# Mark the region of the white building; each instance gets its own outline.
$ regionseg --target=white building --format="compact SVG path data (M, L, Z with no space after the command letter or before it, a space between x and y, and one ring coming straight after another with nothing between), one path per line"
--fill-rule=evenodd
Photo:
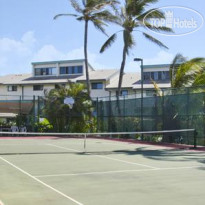
M48 93L50 90L55 88L58 85L66 85L70 82L77 83L86 83L85 68L85 60L67 60L65 61L61 61L39 62L32 63L32 74L21 74L1 76L0 79L0 100L6 96L11 98L11 96L21 96L23 100L25 97L32 96L44 96L46 90ZM89 73L91 84L91 97L95 98L96 97L115 96L117 91L119 75L119 69L113 69L95 70L89 63ZM159 87L164 88L170 87L169 69L169 65L168 64L164 65L145 65L143 68L144 71L143 76L143 80L144 89L153 89L154 87L152 81L149 79L153 79L157 83ZM141 87L141 77L140 73L125 73L123 77L122 88L121 95L139 95Z

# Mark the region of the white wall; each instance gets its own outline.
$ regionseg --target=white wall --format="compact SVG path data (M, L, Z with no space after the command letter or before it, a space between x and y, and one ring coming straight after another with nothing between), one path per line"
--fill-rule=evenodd
M17 86L17 91L15 91L9 92L7 89L7 85L0 85L0 100L6 99L7 100L12 99L10 100L18 98L15 96L21 96L22 94L22 86L20 85ZM35 95L36 96L44 96L44 91L45 90L47 90L48 93L50 90L55 88L55 87L54 83L53 85L51 84L47 84L49 85L44 85L44 90L42 90L43 91L34 91L33 89L33 85L23 85L24 89L23 87L24 91L23 93L25 97L26 100L28 97L31 97ZM13 99L12 97L13 95ZM27 98L26 97L27 95Z

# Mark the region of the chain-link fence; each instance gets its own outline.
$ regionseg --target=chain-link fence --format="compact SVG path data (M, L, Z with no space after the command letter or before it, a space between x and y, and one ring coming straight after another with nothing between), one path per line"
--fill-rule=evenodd
M197 139L197 143L200 145L205 145L205 88L201 87L196 88L168 89L161 90L157 92L154 90L144 90L143 98L137 98L134 96L125 96L115 97L96 98L93 105L96 107L97 119L97 125L98 131L104 132L149 131L183 129L195 128L198 134ZM193 137L186 133L179 137L187 144L193 144Z

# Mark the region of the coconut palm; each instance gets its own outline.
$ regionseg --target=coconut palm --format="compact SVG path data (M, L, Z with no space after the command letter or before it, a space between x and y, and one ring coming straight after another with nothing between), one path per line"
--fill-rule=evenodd
M82 4L81 4L76 0L70 0L72 6L75 10L77 14L59 14L54 17L55 20L59 17L63 16L74 17L79 21L84 21L84 56L85 60L86 76L86 81L88 93L90 96L90 84L88 66L87 43L88 45L88 25L90 21L94 24L95 28L105 34L105 25L106 27L108 22L114 22L116 18L107 8L110 7L114 9L116 4L119 2L116 0L82 0Z
M190 60L187 60L183 55L179 54L177 54L173 60L173 61L170 66L170 70L171 86L174 88L184 87L193 86L200 86L205 84L205 58L194 58Z
M124 6L117 15L118 17L118 23L122 28L123 29L115 33L109 38L108 39L101 48L100 53L104 52L107 48L111 46L113 42L115 42L118 33L121 32L123 33L123 44L122 60L120 69L120 73L118 87L118 95L120 95L121 88L123 77L124 69L126 61L126 58L129 53L130 50L135 44L133 33L135 31L141 32L145 38L149 40L159 46L167 49L167 47L161 42L149 34L145 32L138 30L141 28L148 28L154 31L162 31L169 32L173 31L170 28L166 27L161 27L155 26L150 23L150 19L155 19L164 18L164 14L160 11L156 9L153 9L146 11L145 10L149 5L158 1L159 0L125 0L125 4Z

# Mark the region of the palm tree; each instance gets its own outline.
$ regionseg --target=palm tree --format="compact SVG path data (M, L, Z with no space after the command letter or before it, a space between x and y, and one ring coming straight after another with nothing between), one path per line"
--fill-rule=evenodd
M93 23L95 27L103 33L106 34L105 29L104 27L108 25L106 24L110 22L115 22L116 18L107 8L108 7L115 9L115 5L119 2L116 0L82 0L82 4L81 6L77 0L70 0L72 6L75 10L77 14L59 14L54 17L55 20L59 17L63 16L74 17L79 21L84 21L84 56L85 60L86 76L86 81L88 94L90 95L90 82L89 78L88 61L87 49L88 39L88 23L91 22Z
M90 98L88 94L85 90L85 85L80 83L76 84L72 83L69 83L69 88L66 88L62 86L59 86L59 88L51 90L48 94L46 94L45 102L44 113L46 117L54 128L54 131L61 132L68 132L66 131L73 132L83 132L88 131L85 129L89 128L87 124L88 117L92 111L92 103ZM74 103L72 108L68 105L64 103L64 100L68 95L74 99Z
M111 46L113 42L115 42L118 33L121 32L123 33L123 43L124 43L122 55L122 60L120 69L120 73L118 86L118 90L117 94L120 95L121 88L126 60L127 54L128 56L130 50L135 44L133 33L135 31L141 32L145 38L149 40L159 46L167 49L167 47L161 42L152 36L145 32L143 32L137 29L143 28L147 28L146 27L152 30L159 31L171 32L172 30L170 28L164 27L156 27L150 24L148 20L155 18L155 19L164 18L164 14L160 11L156 9L152 9L145 12L146 7L153 3L157 2L159 0L126 0L125 5L118 14L118 23L122 28L123 29L115 33L109 38L108 39L101 48L100 53L104 52L107 48Z
M171 83L171 87L175 88L191 86L201 86L205 84L205 58L199 58L199 57L188 60L182 55L181 54L177 54L173 60L170 66L170 73Z

